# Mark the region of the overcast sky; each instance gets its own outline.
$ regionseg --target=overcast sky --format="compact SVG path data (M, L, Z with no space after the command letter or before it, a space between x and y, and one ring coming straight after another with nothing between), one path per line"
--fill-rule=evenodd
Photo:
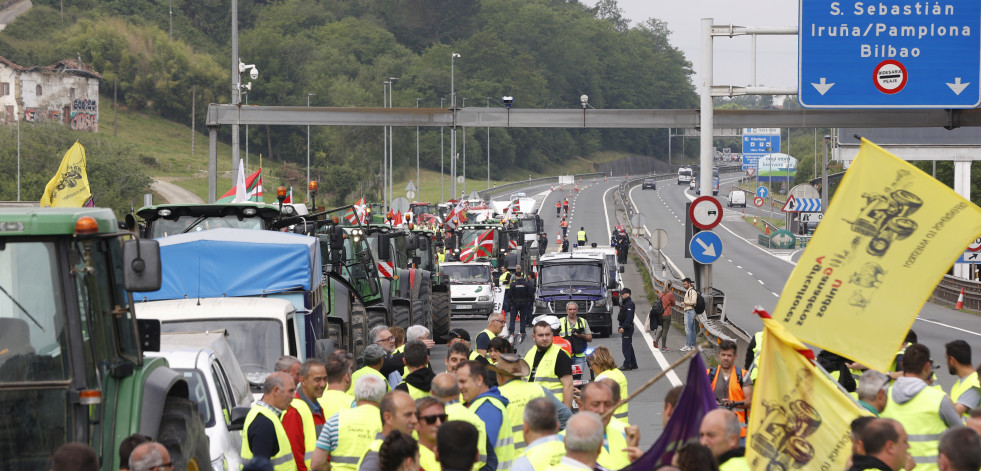
M713 18L716 25L760 26L798 26L798 2L785 0L772 2L718 0L683 0L670 2L663 0L618 0L619 5L634 26L651 18L656 18L667 22L672 33L669 39L671 44L683 51L687 59L692 63L695 74L693 81L696 87L700 85L701 53L701 18ZM759 36L757 40L757 85L796 89L798 60L797 49L797 36ZM748 36L730 38L726 37L716 38L714 46L714 85L750 85L752 77L751 40Z

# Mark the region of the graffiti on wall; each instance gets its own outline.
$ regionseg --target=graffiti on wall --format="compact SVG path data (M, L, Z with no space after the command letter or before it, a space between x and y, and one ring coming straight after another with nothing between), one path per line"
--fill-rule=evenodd
M98 124L97 101L85 98L79 98L72 101L71 116L71 120L70 125L73 130L78 130L96 132L98 131Z
M38 108L28 107L24 109L24 121L29 122L37 122L40 110Z

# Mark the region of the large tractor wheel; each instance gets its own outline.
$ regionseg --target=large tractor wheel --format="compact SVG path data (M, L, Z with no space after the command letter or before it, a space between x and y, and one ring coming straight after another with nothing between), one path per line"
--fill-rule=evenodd
M393 325L407 330L410 325L410 306L406 304L395 304L393 301L392 308L392 317Z
M431 297L432 339L438 343L445 343L451 329L450 310L450 299L449 292L432 292Z
M420 284L417 298L412 301L412 324L421 325L432 331L433 325L431 318L431 280L427 278L419 280Z
M373 309L373 310L368 311L368 332L372 329L377 326L387 326L387 318L386 314L384 310L377 310Z
M369 332L368 321L369 316L364 307L361 303L355 303L352 307L350 318L349 335L351 346L351 352L359 363L362 361L364 351L368 343L368 336Z
M157 437L157 441L166 447L170 454L174 469L193 471L210 470L211 466L209 442L202 419L197 406L193 401L185 398L171 396L166 398Z

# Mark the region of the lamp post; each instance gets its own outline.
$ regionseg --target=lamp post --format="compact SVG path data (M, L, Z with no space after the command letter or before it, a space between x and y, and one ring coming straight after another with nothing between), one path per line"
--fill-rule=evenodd
M310 180L310 169L311 165L310 158L310 127L311 126L307 125L307 177L308 183ZM307 93L307 107L310 108L310 98L317 94L311 93ZM310 198L310 190L308 184L308 189L307 200L311 199Z
M383 126L383 159L382 164L383 176L383 186L381 196L385 204L383 206L383 211L387 213L388 205L388 194L387 190L388 186L388 165L387 161L388 157L388 130L387 126ZM383 108L387 108L387 97L389 81L383 81Z
M463 153L462 166L463 186L461 194L466 195L466 128L464 127L462 131L463 136L462 143L462 151ZM465 108L465 104L466 98L462 98L462 104L461 108Z
M456 106L455 83L455 58L460 57L460 54L453 52L451 55L451 108L453 115L453 121L451 129L451 162L450 166L451 180L451 197L456 197L456 138Z
M416 130L416 143L417 165L417 179L416 183L418 194L421 195L420 165L420 155L419 132L419 128L417 125ZM419 103L422 98L417 98L417 110L419 107Z
M394 159L393 145L394 137L394 127L389 126L389 160L388 179L389 177L388 186L388 199L390 202L393 198L393 175L394 167L393 163ZM393 77L389 77L389 91L388 95L389 101L389 108L393 108L393 84L400 78Z
M831 142L831 135L825 135L824 137L822 169L822 180L821 197L822 211L826 212L828 211L829 197L830 190L828 186L828 147Z
M489 125L487 128L487 137L486 135L487 143L487 190L491 189L490 188L490 136ZM489 103L490 97L486 97L486 107L489 108Z
M440 127L441 145L441 156L440 179L440 183L441 195L440 202L444 202L446 201L444 193L445 186L444 181L444 127L442 126ZM444 104L444 98L440 98L440 108L443 108Z
M247 123L245 126L245 167L247 171L249 168L249 126ZM244 93L245 103L246 107L248 104L248 94Z

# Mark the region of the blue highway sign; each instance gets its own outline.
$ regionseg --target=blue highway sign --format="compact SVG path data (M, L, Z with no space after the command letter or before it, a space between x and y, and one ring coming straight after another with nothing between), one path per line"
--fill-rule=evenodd
M716 261L721 257L722 251L722 242L720 237L712 231L701 231L693 235L689 244L689 248L692 258L696 262L703 264L710 264Z
M785 204L782 208L783 212L818 212L822 211L822 206L820 198L801 198L791 195L787 200Z
M756 190L755 195L761 198L765 198L768 197L769 192L767 187L763 186L759 186Z
M941 2L924 2L912 0L832 1L800 0L799 16L799 101L803 107L814 108L976 108L981 102L981 3L975 0L948 0Z

